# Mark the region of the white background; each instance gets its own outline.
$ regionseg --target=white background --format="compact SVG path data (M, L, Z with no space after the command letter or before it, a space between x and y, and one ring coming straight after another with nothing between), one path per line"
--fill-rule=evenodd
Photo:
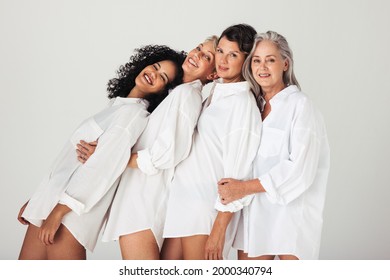
M94 0L75 1L35 0L0 0L0 190L1 229L0 234L0 259L17 259L26 228L16 221L19 209L35 190L69 135L82 120L102 109L106 103L106 85L120 65L125 63L136 47L151 43L166 44L174 48L188 51L211 34L219 35L227 26L238 23L248 23L261 32L273 30L285 35L294 51L296 74L303 89L316 103L325 117L331 149L331 167L325 209L320 259L390 259L390 173L388 161L390 157L390 93L388 84L390 80L390 33L389 2L385 0L326 0L267 1L199 0L195 1L173 0L156 1ZM118 243L99 243L94 253L87 256L91 259L120 259Z

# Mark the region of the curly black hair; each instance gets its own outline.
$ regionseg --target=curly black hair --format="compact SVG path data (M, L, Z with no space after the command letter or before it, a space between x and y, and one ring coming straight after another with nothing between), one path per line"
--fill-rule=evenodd
M108 96L109 98L122 97L127 97L132 88L135 86L135 80L139 73L146 67L160 61L166 60L170 60L176 65L177 71L176 77L172 82L168 83L164 89L158 94L150 94L144 98L149 102L148 111L151 113L163 100L168 95L168 91L173 88L182 83L183 75L182 65L186 57L186 53L182 51L178 52L165 45L148 45L135 49L135 53L130 57L129 61L124 65L120 66L117 72L118 77L110 80L107 85Z

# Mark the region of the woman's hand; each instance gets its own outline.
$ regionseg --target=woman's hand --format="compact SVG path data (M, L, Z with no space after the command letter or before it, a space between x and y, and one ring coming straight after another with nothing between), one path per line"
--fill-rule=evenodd
M225 239L225 230L221 228L217 227L214 226L206 243L205 248L205 259L208 260L222 260L223 258L223 251Z
M77 158L80 162L84 164L95 151L98 142L97 140L92 142L90 142L88 143L82 140L77 145L77 147L76 151L78 156Z
M213 227L210 234L205 246L205 260L223 260L223 251L224 247L226 230L228 226L233 215L233 213L229 212L218 212L217 216L213 224Z
M248 181L242 181L230 178L222 178L218 183L218 192L221 199L221 203L225 205L231 202L242 198L248 195L265 192L265 190L261 183L258 179L246 180Z
M239 199L242 198L247 195L245 188L245 182L243 181L238 180L230 178L222 178L218 183L218 192L221 199L221 203L225 205L231 202Z
M22 217L22 215L24 211L28 204L28 200L21 208L18 214L18 217L17 218L20 223L24 225L29 225L30 223Z
M45 245L50 245L54 243L54 237L60 226L63 218L67 213L71 211L71 210L68 206L60 204L57 204L47 218L43 223L40 228L39 232L38 237L42 242Z

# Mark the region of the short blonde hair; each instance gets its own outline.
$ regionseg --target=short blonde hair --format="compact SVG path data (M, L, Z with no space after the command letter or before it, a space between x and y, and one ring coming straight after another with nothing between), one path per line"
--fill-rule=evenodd
M203 42L212 42L213 44L214 50L216 50L218 45L218 36L214 35L211 36L206 38L207 39Z

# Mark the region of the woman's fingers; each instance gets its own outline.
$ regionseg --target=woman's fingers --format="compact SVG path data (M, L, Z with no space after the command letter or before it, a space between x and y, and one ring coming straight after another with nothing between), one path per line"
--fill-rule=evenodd
M79 144L77 144L77 148L76 151L78 156L78 160L83 163L85 163L93 153L94 153L98 142L96 141L95 141L88 143L82 140L81 140Z

